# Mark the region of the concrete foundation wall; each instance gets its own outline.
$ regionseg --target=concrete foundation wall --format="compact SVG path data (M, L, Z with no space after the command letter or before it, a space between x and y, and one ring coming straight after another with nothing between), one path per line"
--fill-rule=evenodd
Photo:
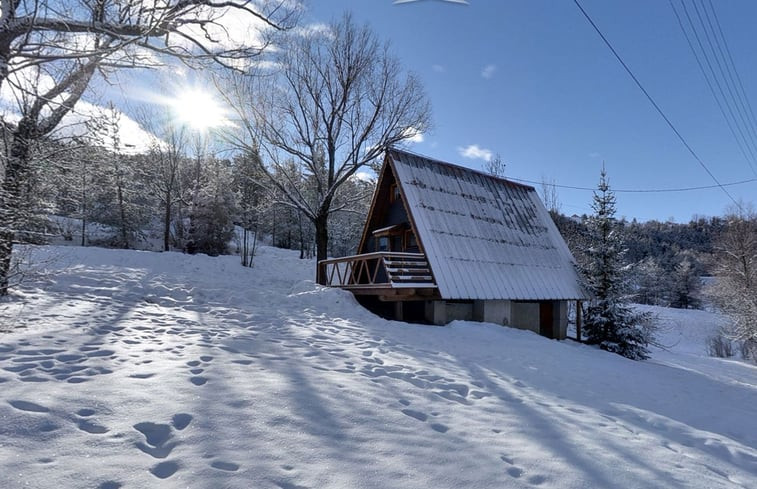
M443 325L447 324L445 301L425 301L425 319L430 323L436 325Z
M537 334L540 333L540 322L539 303L535 303L513 302L512 307L511 326L536 332Z
M505 300L480 300L473 303L473 317L474 321L489 322L502 325L509 325L511 322L511 301Z
M446 315L447 323L456 320L470 321L474 320L473 307L473 303L451 302L446 302L445 309L446 307Z
M495 323L532 331L538 334L542 333L539 302L517 302L506 300L487 300L485 301L475 301L471 303L439 301L426 301L425 306L425 317L428 322L437 325L443 325L455 320L470 320ZM551 336L557 339L562 339L566 338L568 321L567 314L568 306L567 301L550 301L552 308Z

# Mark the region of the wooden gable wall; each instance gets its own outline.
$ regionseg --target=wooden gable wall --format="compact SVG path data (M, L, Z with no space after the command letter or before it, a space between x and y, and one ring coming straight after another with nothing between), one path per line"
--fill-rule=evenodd
M411 222L402 190L397 187L397 182L388 155L382 167L372 201L357 253L361 254L375 252L376 250L373 231L391 226L406 224L413 232L417 236ZM399 197L392 198L396 187Z

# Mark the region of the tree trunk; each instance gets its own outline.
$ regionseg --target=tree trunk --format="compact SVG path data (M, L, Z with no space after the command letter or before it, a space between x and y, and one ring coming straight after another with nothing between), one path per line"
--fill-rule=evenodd
M249 253L249 261L248 266L251 267L253 266L253 262L256 250L258 237L258 229L259 229L257 225L255 225L253 231L254 233L253 238L252 247Z
M316 257L318 262L327 258L328 242L328 213L319 213L314 220L315 233L316 239ZM317 264L316 276L317 282L321 285L326 285L326 277L318 273L319 269Z
M29 158L29 141L33 139L35 134L34 123L23 117L12 136L11 151L6 164L5 175L2 188L0 188L0 296L7 295L9 286L11 258L15 233L20 222L19 212L22 206L22 189L28 172Z
M82 181L82 185L81 200L82 198L81 217L82 222L81 225L81 245L83 248L86 244L86 237L87 211L86 200L87 196L86 179L86 173L83 174Z
M271 242L272 246L276 246L277 245L276 236L276 227L277 229L276 223L277 225L276 218L277 214L276 213L276 205L275 203L271 205L272 223L272 227L271 236L272 234Z
M8 294L10 268L14 233L7 229L3 229L0 233L0 296L4 296Z
M300 255L300 259L305 259L305 241L303 225L303 221L302 212L298 210L298 219L299 237Z
M182 201L180 198L177 203L177 212L176 229L175 238L176 236L175 245L177 249L184 250L185 242L184 215Z
M126 219L126 214L124 198L123 193L122 180L120 174L121 173L117 173L117 197L121 224L121 228L122 246L127 249L129 249L128 229Z
M164 234L163 238L164 244L164 251L170 251L170 239L171 213L171 194L169 190L166 195L165 202L164 225Z

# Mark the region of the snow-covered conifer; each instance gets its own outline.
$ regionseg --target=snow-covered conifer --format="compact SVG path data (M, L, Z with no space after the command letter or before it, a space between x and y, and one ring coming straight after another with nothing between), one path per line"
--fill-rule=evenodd
M187 251L191 253L204 253L212 256L216 256L226 253L228 245L234 234L233 218L236 205L234 197L232 178L228 162L221 161L210 157L204 164L204 173L200 177L194 191L190 219L190 226L188 234Z
M645 315L634 312L630 307L624 295L625 287L623 268L623 243L615 220L616 204L615 194L611 191L605 169L603 168L592 206L594 213L588 220L588 225L591 235L591 243L586 252L588 262L584 271L588 285L594 297L586 311L584 332L588 343L598 345L603 349L617 353L631 359L644 359L649 357L648 346L653 340L650 323Z

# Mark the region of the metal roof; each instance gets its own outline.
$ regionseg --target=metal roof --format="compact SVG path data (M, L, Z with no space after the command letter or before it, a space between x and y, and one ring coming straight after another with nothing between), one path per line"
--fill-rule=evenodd
M581 288L573 257L534 188L462 167L430 159L392 148L388 153L390 163L442 297L448 299L566 300L587 298L586 292Z

